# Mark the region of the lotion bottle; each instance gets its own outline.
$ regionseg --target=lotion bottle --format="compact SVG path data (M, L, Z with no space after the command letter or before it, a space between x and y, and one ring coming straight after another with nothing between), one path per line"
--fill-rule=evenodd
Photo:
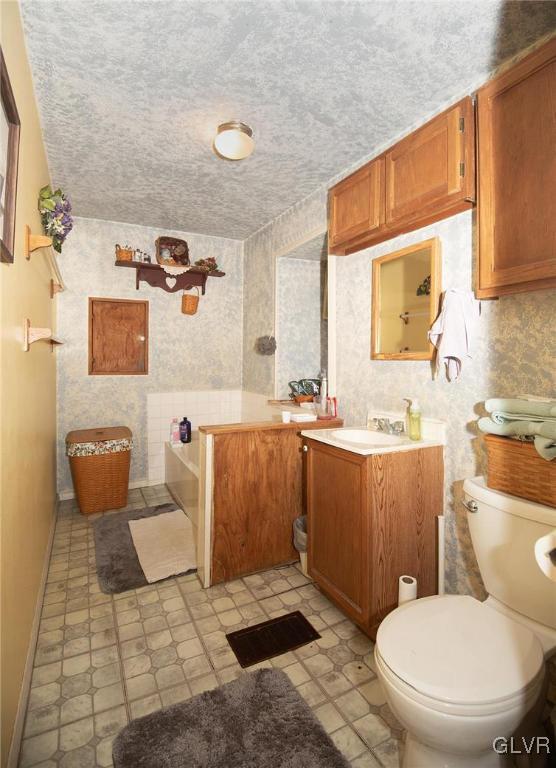
M406 402L408 402L408 434L410 439L416 441L421 440L421 412L419 403L417 399L409 400L411 399L406 398Z

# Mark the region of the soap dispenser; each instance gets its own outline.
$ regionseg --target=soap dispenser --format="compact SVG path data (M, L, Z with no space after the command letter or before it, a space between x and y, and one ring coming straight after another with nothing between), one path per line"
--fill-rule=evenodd
M417 399L404 398L408 404L408 434L410 439L416 441L421 440L421 412L419 403Z

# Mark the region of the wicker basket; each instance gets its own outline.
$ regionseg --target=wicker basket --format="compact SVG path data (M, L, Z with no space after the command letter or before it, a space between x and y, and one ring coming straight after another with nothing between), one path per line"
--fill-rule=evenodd
M193 315L197 313L200 298L199 297L199 290L197 287L197 295L183 293L182 298L182 303L181 310L183 314L189 315Z
M68 433L66 440L66 451L69 457L70 467L77 501L82 514L90 514L125 507L127 503L129 474L131 454L131 431L126 427L116 427L88 430L79 430Z
M516 496L551 506L556 508L556 461L549 462L540 457L532 443L515 440L511 438L490 435L485 435L485 442L487 450L487 483L488 487Z

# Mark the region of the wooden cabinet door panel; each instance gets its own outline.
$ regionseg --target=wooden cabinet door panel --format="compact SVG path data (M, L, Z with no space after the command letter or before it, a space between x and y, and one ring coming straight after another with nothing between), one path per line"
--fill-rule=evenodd
M374 455L370 459L372 465L370 559L371 564L370 609L369 629L373 635L384 617L397 606L399 577L405 574L416 577L418 584L418 598L433 595L437 593L437 553L436 518L443 513L443 448L434 448Z
M310 574L323 590L328 593L345 612L359 624L365 624L368 616L368 583L369 563L368 558L369 532L367 473L366 458L320 444L315 441L309 441L307 457L308 562Z
M228 581L243 575L295 560L298 554L293 546L293 520L302 514L302 471L301 440L296 430L261 430L227 433L214 436L214 471L212 541L212 584Z
M89 374L94 375L148 374L148 302L144 301L89 298Z
M442 209L459 200L463 201L472 191L469 187L474 178L473 148L473 107L470 99L466 99L437 117L398 143L385 155L386 173L386 226L394 226L403 221L423 217L428 209Z
M333 248L361 235L377 230L382 224L384 220L384 159L380 158L371 162L355 173L341 182L332 189L330 195L330 230L329 234L330 246Z
M536 281L553 281L525 287L548 287L556 282L556 38L483 87L478 94L479 226L479 295L485 296L522 290L524 284Z

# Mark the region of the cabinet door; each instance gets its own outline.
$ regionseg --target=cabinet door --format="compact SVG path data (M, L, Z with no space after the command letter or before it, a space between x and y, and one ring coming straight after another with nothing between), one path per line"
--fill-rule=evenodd
M556 285L556 37L547 44L489 83L478 92L479 236L479 298Z
M148 302L139 300L89 298L89 375L148 375Z
M474 130L473 107L471 99L467 98L431 121L398 143L385 155L386 171L386 226L396 228L404 222L415 220L432 221L472 206L474 194Z
M330 192L330 215L329 238L331 251L353 239L375 231L384 223L384 159L380 158L371 162L358 171L335 186Z
M368 559L369 529L367 475L367 458L329 447L314 441L308 441L307 464L308 561L310 574L318 585L357 623L364 625L368 618L369 565Z

